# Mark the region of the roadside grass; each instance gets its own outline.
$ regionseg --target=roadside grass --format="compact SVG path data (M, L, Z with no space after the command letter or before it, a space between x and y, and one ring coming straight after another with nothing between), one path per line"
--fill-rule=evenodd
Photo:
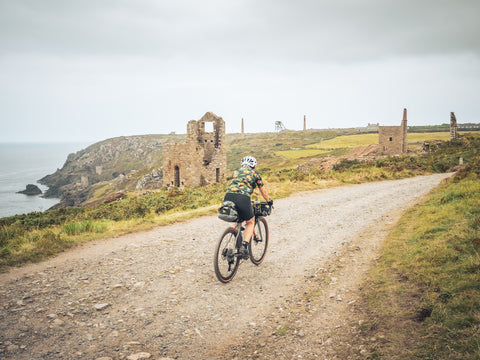
M370 275L370 279L363 287L363 295L368 311L368 316L361 329L365 342L374 337L385 339L382 346L371 346L369 359L480 359L480 161L477 159L438 188L422 203L407 212L384 244L381 255Z

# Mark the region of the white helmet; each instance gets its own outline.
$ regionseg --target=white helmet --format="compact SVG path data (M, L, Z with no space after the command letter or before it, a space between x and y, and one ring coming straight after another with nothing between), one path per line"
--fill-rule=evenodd
M250 156L245 156L241 161L241 165L242 167L247 166L253 169L256 167L257 163L256 159L254 157Z

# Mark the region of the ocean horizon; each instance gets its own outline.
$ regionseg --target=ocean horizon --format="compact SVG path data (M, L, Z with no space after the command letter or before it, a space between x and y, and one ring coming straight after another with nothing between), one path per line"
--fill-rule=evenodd
M90 145L89 143L15 143L0 143L0 218L16 215L48 210L49 208L58 203L61 199L46 199L41 197L41 195L31 196L16 193L24 190L28 184L32 184L37 185L44 193L48 188L38 183L40 179L47 175L54 173L57 169L62 168L69 154L74 153L83 149Z

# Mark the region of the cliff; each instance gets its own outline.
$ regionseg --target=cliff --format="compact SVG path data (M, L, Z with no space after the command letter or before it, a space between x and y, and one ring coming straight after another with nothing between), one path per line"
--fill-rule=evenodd
M40 183L49 187L43 196L60 198L61 202L57 207L70 206L81 206L93 201L99 201L110 196L115 192L161 186L162 147L164 142L171 138L180 139L185 136L179 135L143 135L141 136L128 136L109 139L96 143L84 149L69 155L63 167L52 174L46 176L39 180Z

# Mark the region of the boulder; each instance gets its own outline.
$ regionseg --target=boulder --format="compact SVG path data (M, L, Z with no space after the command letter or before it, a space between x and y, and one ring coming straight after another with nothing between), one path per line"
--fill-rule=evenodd
M18 193L27 195L31 196L35 195L39 195L43 193L42 192L41 189L37 186L33 184L28 184L25 190L17 192Z

